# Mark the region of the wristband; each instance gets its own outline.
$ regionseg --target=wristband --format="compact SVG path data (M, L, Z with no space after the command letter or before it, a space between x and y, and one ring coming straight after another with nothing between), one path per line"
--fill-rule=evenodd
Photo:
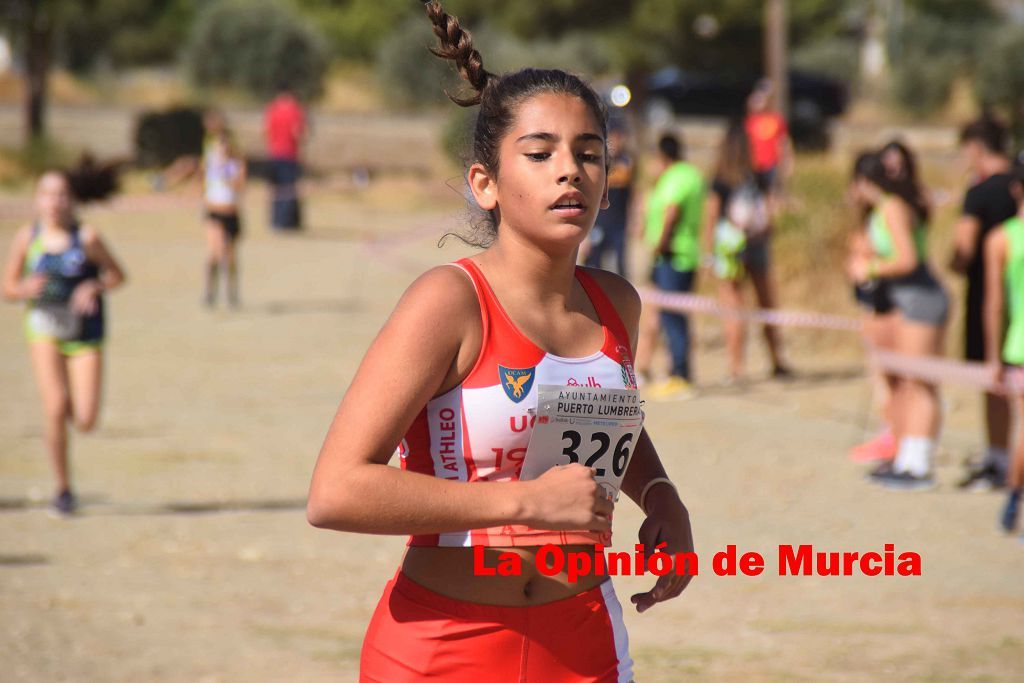
M647 483L642 491L640 498L640 506L645 515L648 514L645 505L647 495L650 489L655 485L659 483L666 483L678 492L678 490L672 481L664 477L658 477L653 479L652 479Z
M870 280L874 280L878 279L879 263L877 259L871 259L868 264L868 277Z

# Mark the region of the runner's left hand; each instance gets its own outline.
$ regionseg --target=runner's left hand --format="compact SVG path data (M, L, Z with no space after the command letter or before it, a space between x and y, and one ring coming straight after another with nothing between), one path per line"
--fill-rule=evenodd
M98 309L98 296L101 290L99 282L95 280L86 280L75 287L72 293L70 301L70 306L73 312L80 315L87 316L95 314Z
M694 552L692 532L688 512L674 490L664 486L665 491L658 491L663 496L656 498L652 497L649 506L651 511L639 530L639 542L644 545L645 553L648 558L654 553L657 546L664 543L660 550L668 554L673 561L672 570L663 576L659 577L654 587L648 592L631 595L631 602L636 605L637 611L642 613L657 603L677 597L687 586L693 577L689 575L677 575L675 569L675 554L679 552Z

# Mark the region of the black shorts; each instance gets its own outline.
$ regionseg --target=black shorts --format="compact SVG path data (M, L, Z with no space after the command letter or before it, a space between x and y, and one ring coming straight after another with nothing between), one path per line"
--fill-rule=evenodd
M887 283L879 281L875 281L871 284L854 285L854 298L865 308L872 313L878 315L883 315L891 312L895 307L891 299Z
M984 296L984 285L980 281L969 279L966 295L966 309L964 323L964 351L965 359L971 361L985 361L985 341L983 316Z
M241 224L239 215L236 213L231 214L211 211L207 211L207 218L220 224L227 238L232 241L236 240L239 236L241 232Z

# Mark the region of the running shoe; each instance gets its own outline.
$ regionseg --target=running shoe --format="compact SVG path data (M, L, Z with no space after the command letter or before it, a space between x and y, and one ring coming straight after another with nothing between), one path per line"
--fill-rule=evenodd
M890 430L886 429L871 439L850 449L848 457L855 462L871 462L892 460L896 456L898 445L894 436Z
M791 368L785 365L778 365L774 367L771 375L772 379L777 380L787 381L795 379L795 373Z
M77 502L70 490L64 490L55 496L51 503L51 512L57 516L68 516L74 513L77 508Z
M885 462L867 475L870 481L888 488L900 490L926 490L934 487L935 483L931 474L920 476L905 472L896 472L891 462Z
M1000 522L1004 531L1011 534L1017 527L1019 512L1019 506L1021 491L1011 491L1007 498L1005 505L1003 509Z
M654 400L683 400L692 398L696 396L696 392L687 380L678 376L672 376L661 382L650 385L647 391L649 397Z
M1005 487L1005 475L993 462L988 462L970 468L958 485L960 489L983 492L997 490L1001 489Z

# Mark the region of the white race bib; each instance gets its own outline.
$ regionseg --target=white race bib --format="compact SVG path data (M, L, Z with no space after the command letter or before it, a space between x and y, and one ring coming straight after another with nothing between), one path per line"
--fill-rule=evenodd
M76 339L80 335L82 327L82 317L71 310L68 304L38 303L28 311L28 323L31 330L38 335L64 341Z
M520 475L521 480L535 479L553 467L578 462L594 469L596 479L612 500L617 500L621 484L635 448L643 425L643 416L639 394L636 389L612 389L550 385L539 385L535 423Z

